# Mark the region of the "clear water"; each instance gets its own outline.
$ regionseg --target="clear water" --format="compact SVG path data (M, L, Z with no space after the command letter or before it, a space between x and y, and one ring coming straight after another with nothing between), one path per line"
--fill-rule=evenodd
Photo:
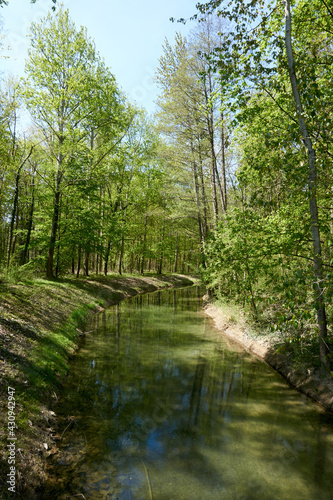
M201 310L202 289L196 288L158 292L130 299L94 317L79 353L73 363L63 397L56 410L61 419L61 441L59 453L54 458L53 471L55 482L52 495L56 498L116 499L155 500L208 500L212 499L245 500L326 500L333 499L333 428L332 417L309 399L288 386L284 379L267 366L224 339Z

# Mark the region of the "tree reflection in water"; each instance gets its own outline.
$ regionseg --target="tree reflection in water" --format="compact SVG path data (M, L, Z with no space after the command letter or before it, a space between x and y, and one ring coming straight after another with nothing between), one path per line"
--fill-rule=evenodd
M164 291L136 297L95 316L88 330L94 330L85 339L72 368L63 397L56 411L62 418L60 435L68 424L68 417L72 416L76 423L65 432L54 465L54 475L57 481L56 494L59 499L79 493L92 500L124 498L149 499L151 490L154 500L239 499L309 499L328 500L333 489L332 423L328 414L289 386L283 379L266 365L227 343L213 328L200 309L203 290L196 287L179 290Z

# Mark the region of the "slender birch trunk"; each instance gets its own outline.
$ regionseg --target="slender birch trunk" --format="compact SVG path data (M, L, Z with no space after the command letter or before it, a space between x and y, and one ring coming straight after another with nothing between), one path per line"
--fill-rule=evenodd
M201 207L199 189L197 170L197 166L195 161L194 158L194 147L192 143L191 146L192 160L191 162L192 170L194 185L195 196L197 208L197 214L199 229L200 241L203 243L204 239L203 233L204 235L201 213Z
M299 124L303 142L305 146L308 158L309 188L309 205L311 217L311 228L313 244L313 249L316 295L317 318L319 329L319 338L320 358L322 369L327 370L329 364L327 358L328 350L326 342L327 336L327 323L325 305L323 280L324 282L324 276L322 262L322 255L320 237L317 200L317 180L316 155L304 116L301 97L298 89L295 66L291 37L291 17L290 0L284 0L285 14L285 43L290 81L297 112Z
M200 138L199 136L198 141L199 164L198 170L200 181L201 192L201 196L203 212L202 233L203 231L203 243L206 241L208 233L208 227L207 206L207 202L205 186L203 170L203 162L201 149Z
M221 148L222 170L222 209L225 214L227 211L227 199L226 178L226 160L225 156L226 144L225 134L224 121L224 114L222 110L221 113Z

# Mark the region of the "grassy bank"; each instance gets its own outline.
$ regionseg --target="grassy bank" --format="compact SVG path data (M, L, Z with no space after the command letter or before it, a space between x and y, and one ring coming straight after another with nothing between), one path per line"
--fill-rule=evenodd
M9 472L7 440L8 436L8 387L15 390L15 426L13 433L17 439L15 460L17 497L34 498L34 490L45 480L45 460L53 451L54 445L52 424L56 417L52 410L52 404L57 400L68 371L70 359L77 349L79 339L89 312L94 312L134 295L170 287L185 286L193 284L197 280L179 275L170 276L121 276L93 277L77 279L71 278L54 281L38 279L15 282L0 280L1 303L0 308L0 369L1 381L0 394L1 398L0 437L1 444L0 461L0 471L1 498L14 498L8 491L7 476Z
M214 319L215 325L224 335L242 345L244 349L267 363L286 378L290 384L319 403L333 413L333 373L322 374L320 368L318 340L316 337L295 339L290 337L287 332L272 331L266 321L254 320L250 312L231 302L227 303L220 300L208 302L205 309L207 314Z

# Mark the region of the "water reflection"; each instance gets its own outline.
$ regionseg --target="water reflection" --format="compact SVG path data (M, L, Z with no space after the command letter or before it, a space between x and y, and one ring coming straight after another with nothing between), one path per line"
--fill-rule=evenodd
M62 448L55 460L56 496L60 498L82 494L88 499L185 500L218 499L242 500L259 499L330 499L333 485L332 423L330 416L309 400L289 387L281 377L264 364L228 345L200 310L202 291L198 288L159 292L134 298L97 315L88 329L95 331L87 337L73 365L64 396L56 411L62 418Z

